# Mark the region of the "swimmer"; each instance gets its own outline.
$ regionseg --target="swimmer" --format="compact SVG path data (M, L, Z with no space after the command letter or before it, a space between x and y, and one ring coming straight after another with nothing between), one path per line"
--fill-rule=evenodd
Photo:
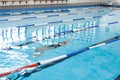
M115 77L115 80L120 80L120 75L118 75L116 79Z
M48 46L44 46L39 48L39 47L34 50L33 57L37 57L41 55L43 52L43 51L48 50L54 49L58 47L63 46L67 44L68 44L69 40L65 41L64 41L57 44L53 44Z

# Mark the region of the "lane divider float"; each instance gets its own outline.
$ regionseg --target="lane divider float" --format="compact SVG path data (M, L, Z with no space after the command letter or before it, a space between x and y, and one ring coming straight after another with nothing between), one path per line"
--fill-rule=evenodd
M31 64L26 66L21 67L14 70L9 71L2 73L0 73L0 77L3 77L13 73L21 71L26 69L33 68L35 69L41 67L42 66L43 67L47 65L48 66L49 65L53 65L63 61L64 60L74 56L80 54L84 52L92 49L103 45L106 45L113 42L120 40L120 35L119 35L117 36L116 36L101 42L99 42L90 46L83 48L77 51L72 53L66 54L56 57L41 61L39 61L36 63Z
M52 35L50 35L42 39L42 40L49 39L52 37L50 36L55 36L53 37L60 36L62 34L69 34L75 32L83 31L88 29L98 27L98 25L90 27L84 28L86 27L79 29L75 29L62 32L56 33ZM24 46L30 44L35 43L39 41L37 38L37 36L32 37L26 39L28 40L29 39L36 38L36 40L27 42L20 44L12 46L8 46L8 47L1 49L3 50L7 50L18 49L22 46Z
M83 13L79 13L75 12L77 13L70 13L58 14L46 15L36 16L32 16L20 18L11 19L13 18L7 19L1 19L0 22L2 22L15 21L22 20L29 19L42 18L52 17L63 16L71 15L82 14L87 14L85 12ZM113 14L112 16L114 16ZM104 9L104 11L105 11L105 10ZM96 11L95 10L95 12L96 12ZM99 12L99 11L98 10L98 12ZM94 17L93 16L93 18L94 18Z

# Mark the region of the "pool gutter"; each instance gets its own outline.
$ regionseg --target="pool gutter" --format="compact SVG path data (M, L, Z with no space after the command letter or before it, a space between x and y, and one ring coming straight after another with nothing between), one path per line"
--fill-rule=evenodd
M70 8L83 7L87 7L100 6L104 6L108 4L104 3L76 3L78 4L74 3L65 3L61 4L47 4L33 5L22 5L12 6L14 5L6 6L0 6L1 11L3 9L24 9L22 8L26 9L35 8L46 9L50 9L63 8Z

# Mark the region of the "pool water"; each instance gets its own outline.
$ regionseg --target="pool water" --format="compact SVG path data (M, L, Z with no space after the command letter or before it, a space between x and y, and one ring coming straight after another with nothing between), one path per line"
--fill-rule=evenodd
M35 13L25 14L20 14L19 10L19 15L6 15L0 17L0 45L1 43L0 50L0 73L1 73L21 67L27 65L38 62L39 61L48 59L65 54L67 54L78 51L83 48L92 45L119 35L120 35L120 17L119 19L120 13L120 9L118 8L112 7L92 6L94 7L85 7L69 8L68 7L67 12L56 12L38 13L36 14L34 10L33 12ZM31 74L29 77L23 78L23 80L41 80L39 79L46 80L114 80L120 73L120 50L120 41L117 41L112 43L95 48L82 53L82 54L77 55L67 59L62 62L59 63L50 67L48 67L38 72ZM35 48L41 48L39 47L47 46L61 42L65 41L69 41L67 45L63 46L53 49L49 50L45 50L42 55L36 56L38 57L33 57ZM22 80L22 75L19 79L14 79L14 77L16 77L19 72L8 75L4 77L13 78L9 80ZM3 77L0 79L3 80ZM2 11L1 14L2 16Z

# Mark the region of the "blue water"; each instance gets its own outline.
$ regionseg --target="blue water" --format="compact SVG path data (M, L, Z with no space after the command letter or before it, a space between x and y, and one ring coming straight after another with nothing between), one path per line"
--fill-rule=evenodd
M8 19L24 18L34 16L42 16L59 14L61 16L45 17L24 19L20 20L8 21L0 21L0 38L1 42L0 51L0 73L5 72L9 70L13 70L20 67L43 60L51 58L65 54L67 54L78 51L83 48L102 41L109 39L118 35L120 35L120 29L119 24L120 26L120 20L119 15L120 17L120 12L119 8L99 7L85 7L81 8L68 8L69 12L65 12L63 13L59 12L53 13L54 12L41 14L42 13L36 14L32 13L30 14L16 15L12 16L10 15L2 17L1 15L0 20ZM112 80L120 74L120 53L120 41L117 41L112 43L95 48L78 55L70 58L62 62L32 74L27 78L22 79L24 80L40 80L38 79L47 80ZM69 39L69 43L67 45L63 46L53 49L44 51L42 55L41 55L36 58L33 57L34 50L37 48L48 45L55 44L64 41ZM66 33L64 34L62 33L60 32L65 32L65 31L82 29L83 28L85 29L77 32ZM86 18L82 20L77 20L64 22L54 23L57 21L71 20L75 19L79 19L80 18ZM27 25L36 24L41 24L43 23L50 23L50 24L38 26L29 26ZM6 77L10 77L14 78L15 77L17 73L12 74ZM60 33L60 35L54 37L56 33ZM7 50L8 47L12 47L12 49L11 50ZM21 45L20 44L24 46L18 46L16 45ZM66 14L67 14L67 15L63 15L60 14ZM69 14L71 14L73 15L68 15ZM16 79L19 80L21 79Z

